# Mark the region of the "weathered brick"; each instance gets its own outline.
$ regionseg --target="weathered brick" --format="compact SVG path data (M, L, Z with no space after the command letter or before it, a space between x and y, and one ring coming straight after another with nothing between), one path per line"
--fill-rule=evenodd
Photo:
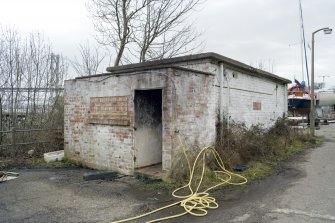
M95 168L115 170L127 174L132 174L135 168L134 157L137 152L134 142L135 111L134 104L134 91L138 89L162 89L162 169L169 171L173 162L173 157L179 154L180 147L176 131L180 133L187 146L204 146L214 143L216 132L216 125L219 103L219 85L217 76L202 74L171 68L157 69L152 72L143 71L132 75L121 75L106 79L102 82L98 82L103 77L91 77L89 82L79 79L65 81L65 110L64 127L65 153L68 158L81 162L85 165ZM225 68L226 74L223 93L223 106L228 119L244 123L248 126L260 123L266 126L272 125L275 119L287 111L286 85L276 83L270 80ZM203 60L184 62L176 65L201 71L210 72L218 75L219 65L207 60ZM253 102L261 103L260 110L253 110ZM97 107L96 98L101 98L103 106ZM109 118L117 115L118 119Z

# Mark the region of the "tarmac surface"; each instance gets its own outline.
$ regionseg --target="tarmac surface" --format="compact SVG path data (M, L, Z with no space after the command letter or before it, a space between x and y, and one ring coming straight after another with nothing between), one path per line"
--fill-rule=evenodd
M18 178L0 184L0 222L105 222L109 222L149 211L173 202L169 191L158 189L153 190L141 189L137 186L139 181L132 177L125 177L114 181L100 180L87 181L83 180L83 174L95 171L79 168L66 168L62 169L14 169L8 170L21 173ZM253 223L258 222L291 223L308 222L312 223L335 222L335 166L334 162L335 156L335 124L321 126L315 133L325 137L325 143L320 147L311 149L293 157L288 161L282 164L275 174L261 181L255 182L248 186L235 189L225 189L214 192L213 196L217 198L220 208L210 211L206 217L185 216L168 222L240 222ZM160 217L178 213L180 209L172 208L151 218ZM150 218L146 218L134 222L144 222Z

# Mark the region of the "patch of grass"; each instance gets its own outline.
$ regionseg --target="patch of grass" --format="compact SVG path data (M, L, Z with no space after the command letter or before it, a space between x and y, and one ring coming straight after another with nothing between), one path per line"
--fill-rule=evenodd
M248 182L252 182L253 181L262 179L271 174L274 168L274 164L270 164L257 162L252 162L254 163L251 163L248 169L240 173L240 174L248 179Z
M301 152L309 148L315 147L321 145L323 141L322 138L316 138L315 142L311 141L307 141L303 142L299 140L294 140L291 145L287 148L286 152L281 154L281 155L271 157L269 162L251 162L249 168L245 171L241 173L241 175L247 178L249 182L262 179L272 174L274 169L279 165L281 161L285 161L286 160L292 156Z
M133 184L131 185L139 189L152 190L159 190L161 189L166 190L170 190L174 188L176 186L172 182L166 181L159 179L152 178L142 174L136 173L138 174L135 174L136 179L140 180L139 181L137 184Z

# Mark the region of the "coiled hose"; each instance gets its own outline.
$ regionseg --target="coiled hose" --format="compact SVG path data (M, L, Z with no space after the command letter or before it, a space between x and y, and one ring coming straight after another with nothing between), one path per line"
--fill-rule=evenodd
M183 186L176 189L172 192L172 196L182 200L168 205L149 212L144 214L129 218L117 221L111 223L118 223L130 221L145 217L171 207L179 205L185 209L181 213L148 221L146 223L152 223L179 217L188 214L199 217L206 216L208 212L207 209L215 209L219 207L218 203L217 203L215 198L210 196L209 191L221 186L225 184L236 185L241 185L247 183L247 179L241 175L231 172L226 169L222 160L217 151L211 146L203 147L197 155L192 167L190 162L184 146L181 139L180 135L178 135L181 147L185 158L187 162L189 173L190 178L187 184ZM201 191L200 190L203 180L206 167L206 158L207 154L212 154L216 163L218 170L214 170L215 176L220 182L215 185ZM202 162L201 177L195 188L192 188L192 182L195 182L194 176L195 170L199 162ZM188 190L189 191L188 195L178 195L177 193L184 190ZM240 179L236 182L232 181L233 177Z

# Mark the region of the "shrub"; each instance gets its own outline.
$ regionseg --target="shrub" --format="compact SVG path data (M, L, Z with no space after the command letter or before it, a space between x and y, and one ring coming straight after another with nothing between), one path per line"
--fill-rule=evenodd
M289 148L294 145L296 141L306 142L310 142L310 135L300 132L295 132L290 129L288 125L285 117L281 118L278 118L273 126L267 129L260 125L254 125L248 128L243 124L239 123L231 123L229 129L227 127L226 122L220 123L218 125L216 142L215 147L216 149L222 157L227 166L233 169L236 165L245 164L252 162L270 162L287 153Z

